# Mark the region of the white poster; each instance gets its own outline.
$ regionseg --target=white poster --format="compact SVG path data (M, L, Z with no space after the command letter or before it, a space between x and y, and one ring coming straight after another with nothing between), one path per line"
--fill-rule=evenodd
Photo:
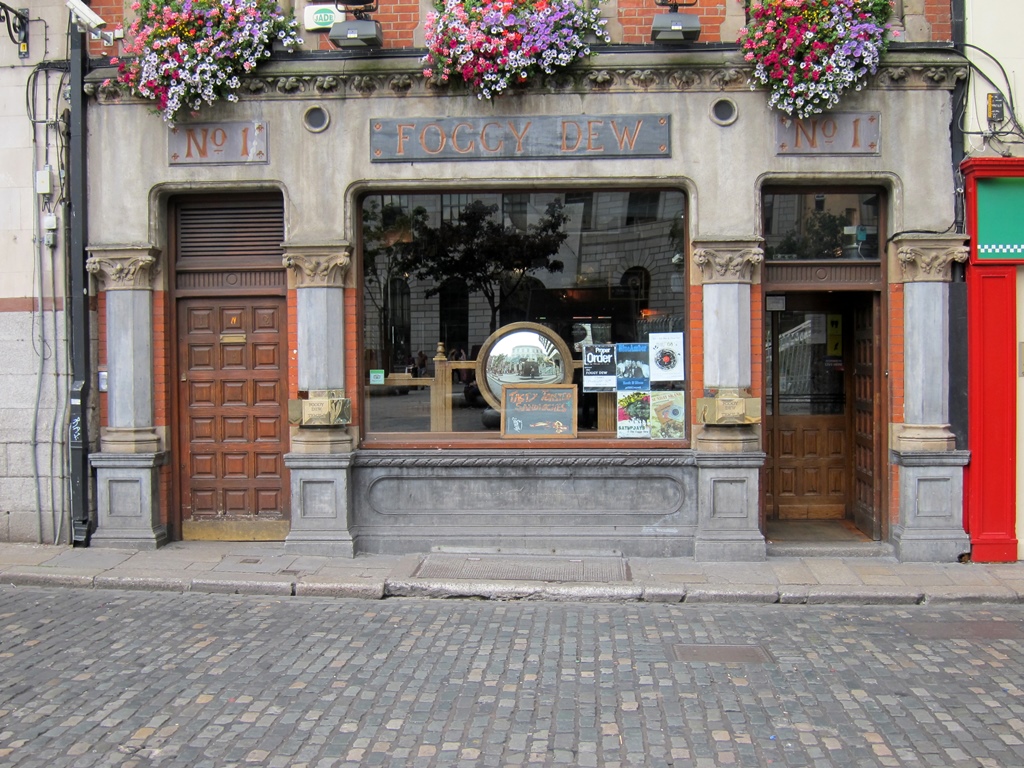
M650 365L650 381L684 381L685 374L684 338L682 333L649 333Z

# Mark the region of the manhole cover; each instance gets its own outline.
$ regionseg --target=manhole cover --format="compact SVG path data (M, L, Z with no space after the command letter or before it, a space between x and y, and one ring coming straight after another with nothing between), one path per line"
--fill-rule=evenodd
M687 644L672 645L673 655L677 661L686 662L715 663L768 663L773 660L766 649L758 645Z
M613 582L630 581L626 562L620 558L605 558L583 557L579 558L441 555L429 555L422 561L414 576L422 578L457 579L516 580L558 582Z
M1024 640L1024 630L1019 623L1003 621L952 621L950 622L904 622L900 625L908 632L923 638L942 639L975 639L984 640L1007 639Z

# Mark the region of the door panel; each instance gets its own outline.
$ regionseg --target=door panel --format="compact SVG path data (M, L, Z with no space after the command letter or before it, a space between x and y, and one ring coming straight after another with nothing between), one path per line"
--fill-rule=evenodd
M178 302L180 380L179 387L180 470L179 483L184 535L197 532L196 524L287 521L289 513L288 475L282 458L286 448L286 379L283 325L286 308L283 297L242 298L185 298ZM238 538L238 526L226 529L228 538Z
M880 320L880 303L876 300L858 307L853 311L854 333L854 353L855 359L853 377L854 406L853 427L855 445L854 456L854 477L853 521L857 528L874 540L881 540L881 468L879 462L882 451L879 446L881 431L875 426L881 423L881 394L875 372L875 361L879 344L877 340Z

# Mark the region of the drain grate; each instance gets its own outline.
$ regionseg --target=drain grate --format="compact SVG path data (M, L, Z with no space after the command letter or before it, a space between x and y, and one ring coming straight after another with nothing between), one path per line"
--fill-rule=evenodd
M767 650L759 645L688 644L679 644L671 646L676 661L696 663L769 663L773 661Z
M627 566L622 558L583 557L579 558L544 556L540 557L480 556L450 555L427 555L414 575L420 578L510 580L515 581L576 582L595 582L599 583L630 581Z
M1001 639L1024 640L1024 630L1018 622L1000 621L952 621L950 622L904 622L900 625L909 633L922 638L939 639L965 639L992 640Z

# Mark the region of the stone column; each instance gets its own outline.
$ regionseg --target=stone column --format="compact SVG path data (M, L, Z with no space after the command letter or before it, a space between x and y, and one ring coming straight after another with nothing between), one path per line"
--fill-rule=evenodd
M308 554L354 556L354 541L352 536L350 471L353 445L352 436L345 427L300 428L292 427L290 452L284 457L291 474L291 527L285 543L286 550ZM285 243L283 265L289 269L289 288L296 289L298 351L297 351L299 390L345 390L345 335L344 290L349 273L351 248L345 243L314 245Z
M114 245L90 248L86 267L106 291L106 333L108 389L108 423L100 433L100 452L89 459L97 472L97 529L91 538L91 544L149 549L161 546L167 541L166 526L160 523L158 467L167 460L154 425L152 286L159 251L147 245Z
M758 241L747 238L717 237L694 242L695 280L702 284L704 392L692 393L694 401L702 395L707 408L701 407L697 415L703 424L693 441L698 469L699 503L698 531L695 541L695 558L699 561L752 561L766 559L766 546L759 522L759 472L766 456L760 449L758 435L747 417L751 383L751 285L758 276L763 254Z
M970 549L969 539L963 528L963 467L968 463L969 452L955 450L955 439L949 428L949 286L952 262L964 262L969 254L962 235L904 235L893 241L897 268L889 270L904 287L904 423L893 427L893 460L900 468L898 521L892 533L898 556L902 561L951 561Z

